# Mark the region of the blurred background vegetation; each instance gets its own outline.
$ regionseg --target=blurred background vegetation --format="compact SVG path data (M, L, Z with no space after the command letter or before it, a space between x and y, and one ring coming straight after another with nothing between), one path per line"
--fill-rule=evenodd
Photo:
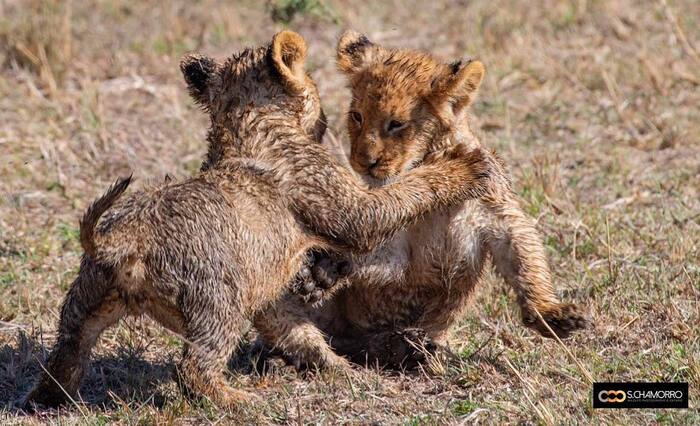
M265 423L546 423L697 423L700 374L700 248L700 3L696 0L499 0L373 1L322 0L216 1L0 0L0 403L4 422L200 423L209 421ZM264 376L234 374L231 379L265 396L265 402L232 414L182 400L170 377L171 360L178 357L179 341L144 319L126 321L104 336L81 394L88 405L45 416L25 417L9 408L26 390L53 340L60 301L79 265L78 218L89 203L118 176L134 172L138 186L162 179L167 172L181 178L197 170L205 148L206 118L188 98L177 65L184 52L197 51L223 58L246 46L263 44L284 27L300 32L310 45L309 69L318 84L333 134L346 141L343 118L350 94L334 63L335 39L344 28L365 32L374 42L429 51L447 60L476 56L486 64L487 76L474 109L473 127L486 145L497 150L508 162L527 211L539 222L562 296L588 306L596 327L566 342L574 357L597 380L690 381L691 411L594 412L590 405L590 388L576 361L554 342L543 340L518 325L513 293L489 276L451 342L458 357L439 372L400 374L363 370L357 378L299 374L281 365Z

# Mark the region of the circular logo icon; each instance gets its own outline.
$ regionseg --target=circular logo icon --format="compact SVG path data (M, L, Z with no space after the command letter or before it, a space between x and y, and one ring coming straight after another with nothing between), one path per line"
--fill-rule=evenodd
M599 401L603 402L612 403L623 403L626 399L626 392L619 390L603 390L598 393L598 397Z

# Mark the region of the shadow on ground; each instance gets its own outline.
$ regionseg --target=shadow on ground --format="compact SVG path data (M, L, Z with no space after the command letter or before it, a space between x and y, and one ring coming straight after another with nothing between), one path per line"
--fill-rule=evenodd
M115 347L112 354L100 354L92 356L80 389L80 398L85 405L94 408L110 409L132 404L139 406L147 404L155 408L163 408L167 400L174 398L179 390L176 384L177 363L179 359L179 351L158 352L162 359L152 359L152 353L126 345ZM14 344L5 344L0 347L0 408L21 415L20 403L42 371L42 366L48 356L51 346L43 341L42 336L30 335L23 331L18 331ZM278 354L256 343L243 342L228 363L229 372L234 375L264 375L270 372L293 368L280 358Z
M160 361L145 360L139 351L126 347L117 347L115 353L107 356L99 355L92 357L80 390L80 396L83 402L89 406L113 407L121 404L125 401L150 404L157 407L163 406L169 393L161 384L172 381L175 369L170 356ZM0 406L12 411L17 410L20 402L30 389L42 370L41 364L47 358L50 348L36 336L30 336L20 330L14 344L5 344L0 347Z

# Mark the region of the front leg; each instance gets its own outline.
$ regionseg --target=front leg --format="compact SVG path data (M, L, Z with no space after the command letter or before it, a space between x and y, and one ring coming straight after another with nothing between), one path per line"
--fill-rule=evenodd
M487 192L480 200L485 207L496 219L496 223L489 238L488 243L495 270L517 293L524 324L546 337L552 337L549 327L559 337L563 338L568 337L571 333L588 326L588 320L576 305L561 302L556 294L542 239L533 220L522 209L515 194L510 187L509 180L503 179L504 184ZM494 169L494 176L506 176L503 165L499 160ZM541 315L548 327L544 325L537 314Z
M523 213L522 222L515 221L494 231L489 243L494 270L516 291L524 325L535 330L545 337L553 337L549 328L560 338L567 338L572 332L588 327L588 319L576 305L560 301L556 293L542 243L536 230L527 222ZM541 322L538 311L549 327Z
M423 165L407 172L385 186L369 189L362 186L355 176L332 160L323 147L305 146L303 152L304 158L294 159L294 167L282 188L295 214L311 231L334 245L359 253L369 252L392 238L402 229L418 221L427 214L481 196L489 186L490 166L486 153L478 148L470 152L462 145L458 145L436 161L426 161Z

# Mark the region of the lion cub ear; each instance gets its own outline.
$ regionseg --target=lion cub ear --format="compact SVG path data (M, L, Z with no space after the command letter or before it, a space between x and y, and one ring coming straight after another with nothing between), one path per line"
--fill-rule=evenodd
M285 30L278 33L273 37L270 49L270 58L275 69L281 77L283 83L288 90L294 94L301 93L307 86L306 78L305 63L307 52L307 46L305 41L301 35L292 31Z
M214 59L198 54L188 54L180 61L180 68L188 87L189 92L193 99L207 111L211 111L211 106L216 95L220 92L222 83L220 73L220 66Z
M477 60L460 60L446 66L445 71L432 81L432 93L429 98L438 109L444 109L445 105L449 107L451 114L456 116L473 102L476 96L479 87L483 79L485 72L484 64Z
M371 64L375 55L375 45L364 35L352 30L348 30L341 35L337 45L337 62L340 70L348 74L357 73Z

